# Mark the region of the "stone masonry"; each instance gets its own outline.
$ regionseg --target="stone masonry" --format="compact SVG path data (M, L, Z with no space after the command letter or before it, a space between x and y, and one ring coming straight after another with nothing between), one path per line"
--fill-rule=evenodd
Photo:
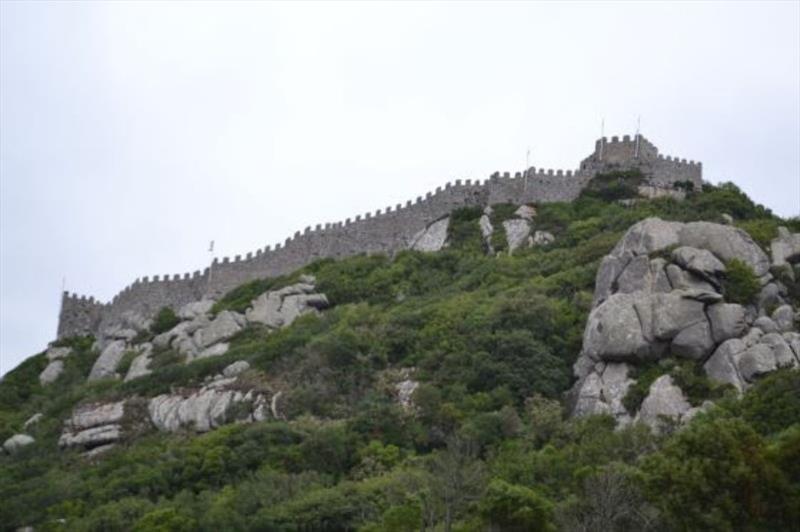
M669 188L676 182L691 181L697 189L702 185L702 163L660 155L656 147L640 135L598 139L593 153L583 160L577 170L557 171L532 168L515 174L497 172L485 181L457 180L406 203L349 218L343 222L320 224L296 233L284 242L232 258L215 259L209 267L191 274L155 276L138 279L107 303L69 293L63 293L57 336L61 338L81 334L92 334L118 321L124 312L134 311L150 317L165 306L175 309L204 297L216 297L243 283L256 279L287 274L315 260L323 258L342 258L359 254L393 253L410 248L414 235L459 207L512 203L573 202L595 174L616 170L640 169L654 186Z

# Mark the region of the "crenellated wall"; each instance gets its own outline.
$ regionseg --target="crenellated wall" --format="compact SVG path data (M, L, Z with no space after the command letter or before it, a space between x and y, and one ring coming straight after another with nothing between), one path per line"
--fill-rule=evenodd
M636 135L632 138L626 134L622 139L616 136L609 138L604 137L596 141L594 152L580 163L580 171L592 175L615 169L638 169L650 178L651 183L658 186L671 187L673 183L680 181L691 181L698 191L702 185L702 163L661 155L656 147L649 141L641 135Z
M433 222L446 216L455 209L466 206L482 206L499 203L533 203L574 201L594 175L608 170L638 168L656 185L670 187L676 181L691 180L698 188L702 183L702 166L697 163L660 156L655 146L641 136L597 140L593 153L583 161L577 170L546 170L531 168L524 172L495 174L485 181L457 180L411 201L349 218L343 222L320 224L297 232L283 242L231 258L215 259L209 268L191 274L155 276L138 279L119 293L106 305L92 299L64 293L59 321L58 337L97 332L118 321L124 312L131 310L149 317L166 305L174 309L205 296L216 297L243 283L256 279L287 274L317 259L346 257L364 253L393 253L408 248L416 235Z

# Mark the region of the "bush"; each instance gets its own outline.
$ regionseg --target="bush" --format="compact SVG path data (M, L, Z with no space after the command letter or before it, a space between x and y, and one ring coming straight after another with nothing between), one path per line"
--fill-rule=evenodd
M484 254L485 250L480 229L478 222L483 213L482 207L464 207L453 211L450 215L450 221L448 227L448 240L450 248L459 250L464 252Z
M552 504L544 497L532 489L522 486L514 485L499 479L494 479L490 483L486 494L481 502L480 513L490 530L517 531L555 531L552 521Z
M743 261L735 258L726 263L726 271L723 276L722 283L723 292L727 301L745 305L754 303L761 287L759 280L749 265Z
M162 307L153 320L153 322L150 327L151 332L156 335L170 330L178 324L180 320L173 310L168 307Z
M638 187L644 182L644 175L638 170L629 170L627 171L620 171L597 175L591 179L586 187L581 193L581 197L597 199L608 202L622 199L639 198Z

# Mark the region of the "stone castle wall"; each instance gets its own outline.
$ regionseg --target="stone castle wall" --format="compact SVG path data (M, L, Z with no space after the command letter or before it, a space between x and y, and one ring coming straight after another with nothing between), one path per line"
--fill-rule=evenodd
M675 181L692 180L699 187L701 183L701 165L658 155L658 149L641 136L637 147L636 141L625 135L621 141L617 138L598 140L594 153L584 160L576 171L530 169L513 175L496 173L485 181L457 180L406 203L349 218L342 222L307 227L282 243L232 258L215 259L209 268L191 274L155 276L138 279L105 304L64 292L58 328L58 338L79 334L96 333L112 323L118 323L126 311L133 311L149 317L165 306L175 309L205 296L216 297L243 283L256 279L287 274L317 259L346 257L364 253L394 253L408 248L418 233L456 209L465 206L482 206L499 203L572 202L596 173L613 169L640 168L658 185L669 186Z

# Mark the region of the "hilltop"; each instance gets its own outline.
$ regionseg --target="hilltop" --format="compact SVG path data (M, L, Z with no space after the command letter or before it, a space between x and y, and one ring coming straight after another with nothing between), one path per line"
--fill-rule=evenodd
M688 173L659 174L666 161L639 138L601 144L571 177L581 180L566 196L527 196L533 172L442 188L438 195L471 191L458 202L419 201L442 208L397 231L396 247L361 249L371 236L342 254L297 255L275 275L261 275L267 252L220 264L220 285L180 280L139 282L107 305L68 295L57 339L47 350L26 360L0 382L0 437L9 452L0 458L0 522L8 529L29 525L46 530L581 530L791 529L800 519L800 370L800 220L782 220L729 184L703 184L699 164L684 163ZM325 226L291 241L324 243ZM371 223L361 220L340 226L363 235ZM492 195L491 190L515 190L515 196Z

